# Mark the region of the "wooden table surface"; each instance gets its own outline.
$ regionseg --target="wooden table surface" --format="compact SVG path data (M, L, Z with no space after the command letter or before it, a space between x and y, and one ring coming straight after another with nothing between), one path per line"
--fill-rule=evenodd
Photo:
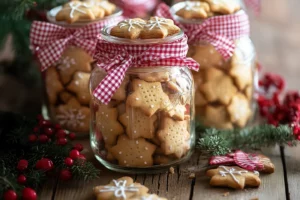
M276 167L275 173L270 175L261 175L262 183L258 189L248 189L237 191L224 188L213 188L209 186L209 179L203 175L207 161L202 157L200 152L195 153L189 162L175 168L175 174L166 173L154 175L143 175L133 176L131 177L150 188L150 192L158 194L169 199L179 200L198 199L204 200L208 199L213 200L223 199L238 200L248 200L252 199L269 200L282 200L287 199L296 200L300 199L300 162L296 160L295 155L287 156L283 155L290 149L281 150L277 147L271 151L264 152L269 155ZM264 0L261 15L251 19L252 37L264 70L278 73L284 76L287 81L287 87L290 89L299 89L300 61L300 12L296 9L300 8L300 0ZM72 181L67 183L54 179L50 180L45 184L40 193L40 199L45 200L55 199L56 200L64 200L95 199L92 192L92 188L97 185L107 184L112 179L120 178L124 175L107 170L99 164L95 160L90 149L88 147L86 152L88 160L94 160L97 166L102 170L99 178L93 181L88 183ZM191 172L196 172L196 177L192 179L188 179ZM89 141L85 139L84 143L89 147ZM225 198L224 194L229 194Z

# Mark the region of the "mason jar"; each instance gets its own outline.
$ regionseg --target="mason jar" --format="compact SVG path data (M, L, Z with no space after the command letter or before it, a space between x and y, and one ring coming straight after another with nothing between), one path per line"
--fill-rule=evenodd
M192 75L189 69L184 66L155 66L143 67L138 65L130 67L126 72L124 79L121 84L112 97L108 104L104 104L92 94L91 111L91 127L90 136L91 146L97 159L107 168L118 172L135 173L156 173L187 160L191 155L194 149L195 143L194 96L194 87ZM142 49L144 45L154 46L171 43L184 37L183 32L161 39L132 39L120 38L110 35L111 26L106 28L102 31L101 38L110 45L118 44L127 45L134 45L136 49ZM90 83L90 88L91 94L94 91L107 75L106 71L100 67L95 67L91 74ZM135 63L140 63L137 59Z
M226 61L216 48L209 42L204 40L192 41L189 42L189 51L187 56L192 58L200 64L200 70L193 73L195 84L195 101L196 119L203 125L207 127L213 127L219 129L223 129L244 128L251 120L254 113L255 103L253 99L255 80L255 62L256 58L255 49L251 40L247 34L233 39L234 47L233 55ZM177 12L189 3L192 6L197 4L197 2L181 2L174 5L170 11L175 19L184 27L199 27L208 20L214 17L224 16L227 14L215 13L210 10L205 18L194 18L189 15L189 19L176 15ZM226 20L219 20L215 26L221 27L225 25ZM238 10L233 13L228 15L234 15L244 11ZM194 33L184 32L189 36ZM198 1L198 5L202 3Z
M93 25L97 25L93 30L89 29L90 32L94 31L93 37L87 36L86 38L82 38L86 44L94 40L95 46L97 41L97 36L100 32L102 27L112 22L119 21L122 19L122 12L118 7L111 13L107 15L107 11L111 11L113 4L106 3L110 5L109 9L105 10L105 17L92 20L88 19L80 20L72 23L65 21L57 21L56 18L57 13L63 8L62 6L56 7L48 12L47 17L50 23L66 28L66 32L62 34L61 43L62 45L63 39L70 37L74 37L72 40L66 43L66 47L58 61L42 72L42 75L44 79L45 93L43 113L44 117L49 119L54 122L60 124L62 128L75 133L79 137L88 137L90 126L90 111L89 107L90 103L89 82L90 75L93 68L94 61L92 53L87 51L83 46L83 42L74 42L74 40L79 40L72 34L77 34L76 31L80 31L86 29L85 31L88 31L88 26ZM75 12L79 8L75 8ZM72 4L73 2L67 3ZM81 3L85 5L86 3Z

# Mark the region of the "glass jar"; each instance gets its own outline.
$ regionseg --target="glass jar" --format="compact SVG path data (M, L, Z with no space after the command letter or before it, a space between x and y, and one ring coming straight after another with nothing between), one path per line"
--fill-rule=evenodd
M90 111L89 107L90 103L89 82L90 74L93 68L94 59L92 55L82 48L77 46L73 46L71 42L66 48L59 59L57 63L48 68L43 72L45 91L45 105L43 109L43 113L44 117L49 119L54 122L60 124L65 129L76 134L77 136L81 137L88 136L90 127ZM64 21L56 21L55 17L57 13L62 7L58 7L51 10L47 15L50 22L57 25L68 28L72 31L79 29L91 24L101 23L98 27L100 32L100 28L109 23L121 20L122 11L118 8L110 15L101 19L93 20L86 20L80 21L70 24ZM96 35L95 38L89 38L89 40L97 40Z
M187 160L191 155L193 151L195 143L195 129L193 93L194 89L192 75L188 68L176 66L144 67L135 66L130 68L126 71L125 77L120 87L113 96L111 101L106 105L102 103L92 95L91 112L91 130L90 134L91 146L97 159L107 168L115 171L129 173L156 173ZM150 44L154 46L158 44L167 43L171 42L183 37L182 33L162 39L133 40L114 37L108 34L110 28L107 28L102 31L102 38L110 43L133 44L137 46L144 44ZM90 82L91 94L107 74L101 67L96 67L92 72Z
M197 72L193 72L195 84L195 101L196 119L203 125L207 127L212 127L220 129L244 128L251 120L255 109L255 103L253 100L253 96L255 81L255 64L256 56L253 44L249 36L243 36L234 40L235 45L235 49L232 57L226 61L223 58L213 45L205 41L202 41L189 43L189 51L187 56L192 58L200 64L200 70ZM187 24L192 25L202 24L205 20L189 19L184 19L175 15L176 11L183 7L184 1L173 6L171 9L173 16L184 26Z

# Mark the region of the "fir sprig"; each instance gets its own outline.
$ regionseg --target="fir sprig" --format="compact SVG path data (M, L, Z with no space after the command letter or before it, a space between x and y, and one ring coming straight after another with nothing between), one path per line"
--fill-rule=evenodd
M296 145L296 141L291 128L287 125L281 125L277 127L271 125L262 125L251 128L249 128L238 130L227 130L225 131L213 129L206 129L205 132L200 133L200 137L197 142L197 148L211 155L224 155L235 149L258 149L262 147L268 147L276 145Z

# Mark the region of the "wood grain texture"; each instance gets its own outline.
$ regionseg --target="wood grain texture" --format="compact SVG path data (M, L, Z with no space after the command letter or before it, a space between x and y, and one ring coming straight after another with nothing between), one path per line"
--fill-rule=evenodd
M285 156L286 167L286 171L288 186L289 192L288 190L289 198L291 200L296 200L300 199L300 194L299 190L300 186L300 165L299 156L296 156L296 154L299 154L299 148L296 150L295 148L294 151L295 154L291 156Z

